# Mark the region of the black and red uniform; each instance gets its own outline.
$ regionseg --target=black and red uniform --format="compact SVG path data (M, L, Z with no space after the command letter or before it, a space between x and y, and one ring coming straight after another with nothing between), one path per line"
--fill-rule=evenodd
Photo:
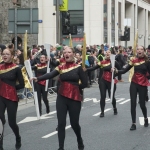
M17 93L16 89L17 90L24 88L24 82L21 70L16 64L12 63L2 63L4 64L0 64L0 119L1 119L3 124L5 124L5 118L4 113L5 115L5 111L7 108L8 119L9 125L13 131L16 137L16 141L17 141L21 142L20 133L19 135L19 130L18 126L16 122L16 118L18 105L18 99ZM1 140L0 145L0 149L2 146L3 141Z
M104 60L100 62L95 66L91 68L87 69L87 71L91 71L99 68L100 66L103 70L103 73L99 83L100 93L100 97L101 97L100 101L101 113L100 117L104 117L105 102L106 96L106 91L108 90L109 97L110 97L111 91L112 74L111 69L111 63L110 59L105 59L107 60ZM116 85L117 81L118 80L114 79L115 80L114 85L114 90L112 104L114 109L114 113L115 115L117 114L116 101L115 97ZM119 64L115 61L115 67L119 69L120 69L120 68Z
M118 70L118 74L123 74L130 70L134 65L134 74L131 81L130 88L131 107L131 109L132 122L135 123L136 123L136 105L137 95L139 92L139 101L142 112L144 116L144 118L147 118L147 109L145 103L145 101L147 93L147 86L149 86L150 84L147 77L147 72L150 73L150 62L146 62L144 58L131 57L129 64L127 66L124 70Z
M44 102L46 107L46 113L49 113L50 112L49 103L47 97L47 95L48 91L45 91L46 81L47 80L42 80L44 81L40 81L36 83L37 96L38 96L39 109L40 115L42 115L42 111L41 96L42 96ZM32 69L34 69L36 73L36 76L39 77L47 73L47 64L45 63L40 63L42 64L38 64L34 66L32 66Z
M70 120L71 125L77 137L78 145L79 149L82 150L83 150L84 147L81 135L81 129L79 123L79 119L81 108L82 95L80 93L81 90L87 86L87 79L86 75L81 66L76 64L73 62L67 62L63 65L59 65L59 66L55 68L55 70L42 76L37 78L38 80L38 82L44 80L52 78L60 74L59 79L60 85L58 90L58 94L56 104L57 113L58 123L58 129L59 149L63 150L64 146L65 135L66 119L67 111L69 112ZM79 85L79 81L80 79L82 84Z

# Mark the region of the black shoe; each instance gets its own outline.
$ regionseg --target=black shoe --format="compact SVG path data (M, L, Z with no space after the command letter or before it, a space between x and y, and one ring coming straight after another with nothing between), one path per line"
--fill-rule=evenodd
M118 114L117 109L118 108L114 108L114 115L117 115Z
M131 130L136 130L136 125L134 124L133 123L130 129Z
M0 150L4 150L3 147L0 147Z
M79 140L78 141L78 150L84 150L84 146L82 138Z
M16 146L15 144L16 150L19 150L21 147L21 137L17 138L16 139Z
M148 102L149 98L150 97L146 96L146 100L144 101Z
M65 150L63 148L59 148L58 150Z
M104 117L104 112L101 112L100 117Z
M58 131L58 125L56 128L56 131Z
M144 122L144 127L148 127L149 126L148 119L147 117L145 120L144 118L145 124Z

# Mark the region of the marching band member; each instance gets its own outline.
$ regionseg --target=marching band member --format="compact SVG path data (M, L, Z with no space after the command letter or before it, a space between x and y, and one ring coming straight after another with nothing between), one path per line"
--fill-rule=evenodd
M64 150L65 130L66 124L66 120L67 110L69 113L71 125L77 137L78 147L79 150L84 150L84 146L83 141L81 135L81 129L79 124L79 120L81 108L82 95L81 97L80 90L81 90L87 86L87 79L85 73L80 65L77 65L74 61L74 51L72 48L68 47L63 50L63 52L64 58L66 63L64 65L60 65L53 71L42 76L38 77L35 77L31 80L34 80L38 82L44 80L52 78L60 74L59 81L60 81L60 85L58 90L58 94L56 104L58 123L58 132L59 146L59 150ZM79 85L79 81L80 79L82 84Z
M16 146L15 144L16 149L20 149L21 145L21 139L18 126L16 122L16 118L18 105L18 99L16 90L18 90L24 88L24 82L21 70L17 65L13 63L14 52L12 49L6 48L2 53L3 64L0 64L0 119L1 119L3 124L5 124L5 118L4 113L5 115L5 109L7 109L8 119L9 125L13 131L16 137ZM3 138L0 142L0 150L3 150ZM17 84L16 86L16 82L20 82Z
M110 59L111 51L109 50L107 50L105 54L105 60L103 60L100 62L95 66L91 68L87 68L87 71L92 71L99 68L100 66L103 70L103 73L101 78L99 82L100 94L100 98L101 96L100 102L101 112L100 117L104 117L105 102L106 96L106 91L108 90L109 97L110 97L111 91L111 80L112 76L111 67L111 63ZM116 106L116 101L115 97L116 85L117 81L115 78L114 90L112 103L114 111L114 115L117 115L118 112ZM119 64L115 61L115 64L116 68L120 69L120 68Z
M47 97L48 91L45 91L46 80L42 80L44 81L40 81L36 83L37 96L38 96L39 109L40 115L42 115L42 111L41 98L42 97L46 107L46 113L48 114L50 112L49 103ZM40 64L36 64L35 66L32 66L32 69L35 70L37 78L38 77L39 77L47 73L47 56L45 55L41 55L40 58Z
M150 85L150 84L146 76L147 72L150 73L150 63L148 59L144 53L145 53L145 48L142 46L138 46L137 49L137 56L131 58L129 63L125 69L123 70L116 70L114 71L118 74L123 74L130 70L134 65L134 74L132 78L132 80L130 86L130 90L131 106L131 110L132 124L130 130L136 130L136 106L137 94L139 94L139 101L140 105L144 118L144 126L147 127L148 127L149 123L148 125L147 110L145 103L145 101L147 93L147 86Z

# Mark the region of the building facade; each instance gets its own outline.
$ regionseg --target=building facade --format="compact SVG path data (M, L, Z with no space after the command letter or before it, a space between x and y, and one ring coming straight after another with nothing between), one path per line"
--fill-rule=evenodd
M14 43L14 39L15 35L13 34L9 34L8 23L9 23L8 15L9 9L15 8L14 7L13 0L0 0L0 44L5 44L5 45L12 42ZM17 8L28 8L32 7L33 8L37 8L38 6L37 0L20 0L20 4L22 5ZM38 34L31 34L29 35L28 36L28 44L30 45L37 44L38 42ZM18 43L22 43L23 45L23 40L24 36L23 34L19 34L18 33L17 38Z
M130 29L130 41L126 42L128 46L132 46L134 41L135 35L138 28L139 37L138 44L147 47L150 43L150 0L69 0L70 22L72 25L76 25L78 31L77 35L71 35L75 46L78 43L82 44L83 40L83 31L86 33L87 43L89 45L107 43L111 46L116 45L125 45L125 42L120 40L120 38L124 33L124 28L125 26L124 21L126 17L131 21L131 25L129 25ZM21 0L21 8L30 8L32 2L32 8L39 8L39 20L42 21L38 24L39 28L39 34L32 34L28 35L28 45L49 43L55 46L56 42L56 36L57 32L56 25L56 17L55 13L56 13L55 7L53 4L53 0ZM0 43L6 44L11 42L14 38L14 34L8 34L8 9L14 7L12 0L0 0ZM67 34L61 37L63 43L68 44L69 38ZM23 35L19 34L18 36L23 42Z

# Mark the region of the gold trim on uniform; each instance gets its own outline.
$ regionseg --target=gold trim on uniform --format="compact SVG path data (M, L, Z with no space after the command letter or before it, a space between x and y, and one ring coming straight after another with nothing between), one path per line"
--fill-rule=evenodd
M60 62L60 59L56 59L56 61Z
M2 70L0 70L0 74L6 73L18 67L17 65L15 66L14 66L10 68Z
M37 66L38 71L39 70L47 67L48 66L43 66L41 67Z
M110 63L106 63L108 64L102 64L102 67L105 67L110 65Z
M57 67L54 69L59 72L59 68Z
M100 67L101 66L101 62L100 61L97 63Z
M60 75L61 74L66 73L70 71L79 67L82 67L79 65L75 66L74 66L67 69L59 70Z
M133 66L134 65L133 60L134 58L135 60L135 57L131 57L129 63L129 65Z
M137 66L142 64L146 62L145 61L141 61L141 62L134 63L134 66Z

